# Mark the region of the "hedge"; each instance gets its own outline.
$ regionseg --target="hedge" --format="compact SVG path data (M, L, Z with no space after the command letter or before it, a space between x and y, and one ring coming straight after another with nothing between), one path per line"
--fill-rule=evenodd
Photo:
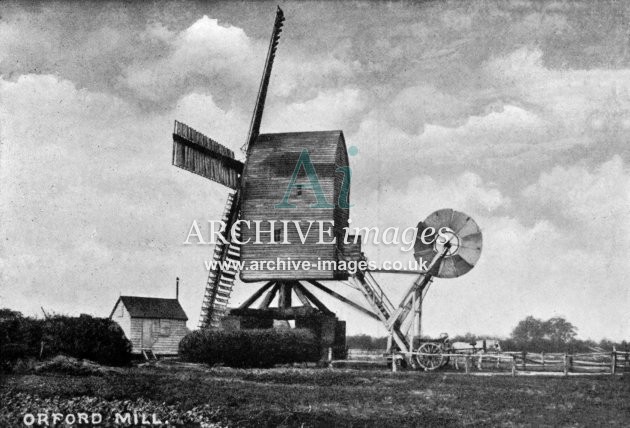
M118 366L129 364L131 359L131 344L126 338L120 326L112 320L105 318L97 318L85 315L74 317L56 315L41 319L23 317L20 313L2 309L0 313L0 362L13 361L20 358L35 357L49 357L61 354L82 359L88 359L102 364Z
M319 360L320 354L317 337L310 330L304 329L285 329L281 330L269 329L250 329L234 331L198 330L190 333L181 340L179 346L179 354L183 361L206 363L210 365L221 364L231 367L270 367L276 364L283 364L297 362L311 362Z

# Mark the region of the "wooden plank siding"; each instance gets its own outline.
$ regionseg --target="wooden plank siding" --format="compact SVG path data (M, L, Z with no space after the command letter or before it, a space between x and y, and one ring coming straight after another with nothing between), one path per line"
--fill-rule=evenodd
M279 279L315 279L322 280L347 279L347 273L316 269L317 260L338 260L337 244L318 244L320 233L319 221L324 221L324 231L332 228L332 235L324 234L324 241L331 241L333 237L343 238L344 228L348 223L349 210L340 208L338 202L344 176L337 168L349 166L343 133L339 131L261 134L251 148L243 175L244 190L241 219L252 222L251 227L241 224L241 241L251 241L241 247L241 260L247 265L253 262L286 260L290 257L292 261L311 261L311 270L243 270L240 277L244 281L255 281ZM300 195L294 187L288 201L297 208L276 208L282 201L302 151L307 150L315 169L326 200L334 208L311 208L317 201L315 193L309 188L304 188ZM262 220L261 229L265 231L270 229L268 221L275 220L281 243L285 239L290 244L269 244L270 233L261 233L262 244L255 244L256 232L253 221ZM303 235L307 231L310 220L314 222L303 245L297 228L290 222L285 236L282 220L299 220ZM298 176L297 184L311 185L302 167ZM334 227L329 223L334 221Z
M151 319L151 334L152 344L150 348L156 355L176 355L178 352L178 346L180 341L188 332L185 321L181 320ZM143 325L144 318L131 318L130 329L130 336L127 338L132 342L133 348L132 353L137 354L141 353L142 349L147 349L142 345ZM167 335L161 334L161 324L167 321L170 325L170 334Z

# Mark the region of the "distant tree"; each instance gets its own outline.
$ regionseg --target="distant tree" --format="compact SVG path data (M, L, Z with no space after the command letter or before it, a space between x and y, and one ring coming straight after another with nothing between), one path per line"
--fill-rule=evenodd
M544 339L560 343L567 343L575 339L577 332L576 327L561 317L555 317L545 321L537 319L532 316L528 316L517 324L512 333L512 338L519 341L531 341Z
M349 348L363 349L370 350L385 349L387 345L387 337L374 337L369 335L362 334L358 335L351 335L346 337L346 346Z
M533 316L528 316L523 320L519 322L512 332L511 337L517 342L521 342L523 343L530 342L542 339L544 336L544 323L542 320L534 318Z
M449 340L452 342L459 342L472 343L477 341L481 336L479 336L469 332L465 333L467 334L462 335L458 335L450 337Z
M360 334L362 335L347 336L346 341L346 345L350 348L366 349L370 349L372 345L373 338L371 336L364 334Z
M555 317L545 321L529 316L519 322L512 332L511 338L515 347L525 350L545 351L554 352L566 350L570 347L575 347L576 343L577 328L562 317Z
M607 339L603 339L599 342L598 346L606 350L611 350L614 346L617 350L622 351L630 350L630 344L626 341L617 342Z
M545 337L551 340L552 342L564 344L572 342L575 338L577 334L577 328L563 318L561 317L555 317L548 320L543 323L543 329Z

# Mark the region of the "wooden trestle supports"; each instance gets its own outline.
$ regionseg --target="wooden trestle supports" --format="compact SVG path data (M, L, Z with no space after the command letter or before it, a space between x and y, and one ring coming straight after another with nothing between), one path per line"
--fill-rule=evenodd
M322 312L326 314L332 315L332 312L311 292L299 281L294 280L292 281L270 281L261 287L238 307L238 310L243 310L248 308L256 301L266 293L258 309L267 309L277 294L278 296L278 309L288 314L292 312L292 291L297 296L302 305L311 307L314 306ZM334 291L317 281L313 280L305 280L305 282L349 305L374 319L378 319L377 315Z

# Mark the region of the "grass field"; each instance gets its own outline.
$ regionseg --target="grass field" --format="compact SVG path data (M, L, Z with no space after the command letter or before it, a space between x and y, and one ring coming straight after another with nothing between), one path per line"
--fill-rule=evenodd
M552 378L546 377L472 376L450 373L401 372L288 368L263 370L209 369L202 366L173 364L119 370L94 376L77 376L48 373L4 376L0 391L0 427L20 426L24 412L102 412L105 426L112 425L108 415L115 411L140 411L157 413L161 421L192 426L309 426L460 426L464 425L505 426L575 426L630 425L630 376L617 376Z

